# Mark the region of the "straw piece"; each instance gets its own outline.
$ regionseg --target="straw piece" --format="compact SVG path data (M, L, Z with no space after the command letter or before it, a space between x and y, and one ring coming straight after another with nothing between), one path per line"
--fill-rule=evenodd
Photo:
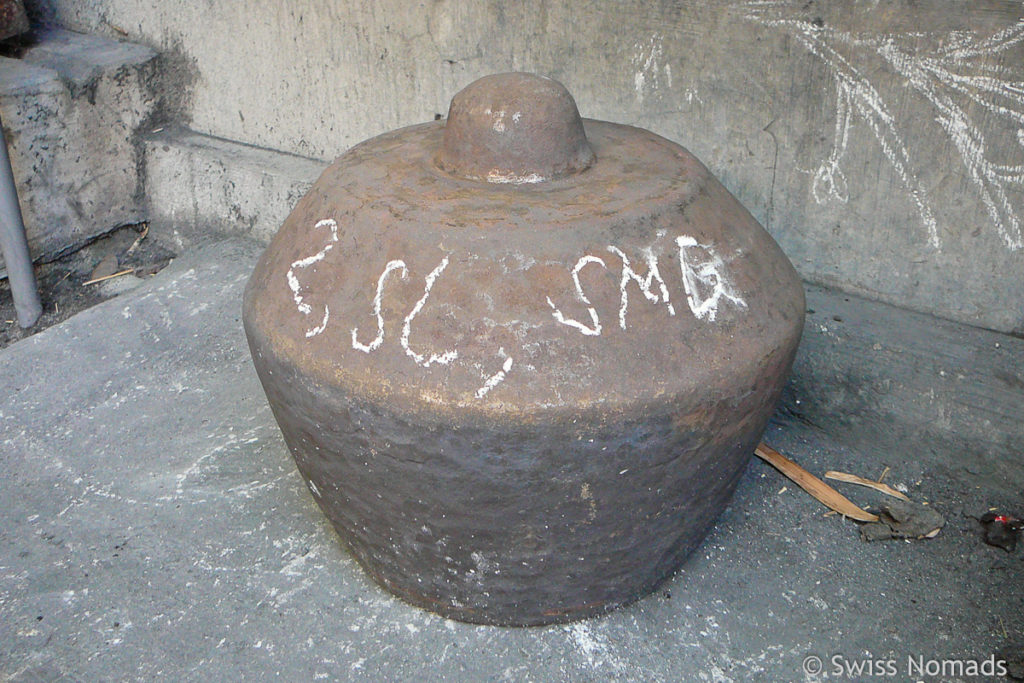
M906 501L910 500L905 494L879 481L874 481L851 474L834 471L827 471L824 476L826 479L830 479L858 485L874 489L887 495Z
M119 272L108 275L83 282L83 286L93 284L107 280L125 275L134 272L134 268L130 268Z

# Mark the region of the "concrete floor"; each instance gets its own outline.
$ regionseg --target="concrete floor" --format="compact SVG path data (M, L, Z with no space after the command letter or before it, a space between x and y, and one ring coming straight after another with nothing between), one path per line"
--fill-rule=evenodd
M714 531L678 573L654 595L602 618L557 627L514 629L473 626L442 619L398 601L372 583L350 559L299 478L255 378L240 325L240 294L261 246L238 238L207 246L178 259L146 284L0 352L0 611L0 677L15 681L86 680L515 680L768 681L867 678L838 672L844 665L894 670L891 679L978 680L939 660L1020 659L1024 641L1024 547L1011 554L982 543L977 517L992 507L1020 511L1024 463L1009 463L994 477L983 458L924 443L910 458L846 446L808 424L780 416L769 428L764 440L816 473L835 468L873 478L889 465L889 483L904 485L912 499L929 502L948 518L942 532L930 541L863 543L853 522L823 515L824 508L760 461L753 461ZM844 487L843 492L865 506L883 502L871 491ZM808 656L821 657L822 675L804 672ZM883 432L888 425L863 424L861 430Z

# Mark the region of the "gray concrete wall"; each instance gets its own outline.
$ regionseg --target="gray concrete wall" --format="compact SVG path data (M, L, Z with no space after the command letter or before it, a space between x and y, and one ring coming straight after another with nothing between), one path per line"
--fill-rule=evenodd
M329 159L365 137L444 114L450 95L480 75L507 70L531 70L560 79L574 93L583 115L643 126L682 143L696 153L773 233L805 278L947 318L1024 335L1024 10L1020 2L923 0L890 2L741 1L499 2L363 2L253 0L246 3L152 3L141 0L33 0L35 16L75 29L146 43L167 54L177 76L174 102L179 119L198 132L307 157Z

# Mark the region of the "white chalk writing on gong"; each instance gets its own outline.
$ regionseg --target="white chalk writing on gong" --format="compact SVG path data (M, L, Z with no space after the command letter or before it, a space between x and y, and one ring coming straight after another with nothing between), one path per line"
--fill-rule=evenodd
M294 261L286 274L286 278L298 311L304 315L309 315L312 311L311 306L304 301L300 293L301 286L295 272L296 268L306 268L322 260L338 240L338 224L332 219L323 219L315 224L314 229L322 227L329 227L331 231L331 241L314 255ZM305 335L308 339L323 332L327 325L329 318L329 308L325 303L322 322L317 326L306 330Z
M714 322L721 303L728 302L739 309L747 305L726 276L726 264L713 246L700 243L690 235L675 237L682 282L689 310L697 319ZM652 304L663 304L671 317L676 315L667 284L659 269L658 256L653 245L639 249L647 271L642 276L634 267L626 253L614 244L604 248L620 260L619 285L620 294L619 327L627 329L626 319L629 303L629 285L635 283L644 297ZM436 282L450 264L447 255L425 277L423 294L404 318L399 343L406 356L421 367L428 368L435 364L448 365L459 359L458 349L452 349L439 353L418 353L410 344L413 323L427 304ZM570 271L576 297L586 308L590 324L566 316L548 296L547 301L557 322L575 329L586 336L600 336L602 332L600 317L587 295L580 280L581 270L592 264L611 270L605 260L589 253L580 258ZM405 261L396 259L387 262L376 283L376 289L372 302L372 313L376 322L376 336L367 343L359 342L358 327L351 328L351 348L368 354L380 349L386 336L382 299L384 287L394 272L403 280L409 280L409 269ZM307 268L323 260L338 241L338 224L330 218L315 223L314 228L330 228L330 240L316 254L294 261L287 273L287 279L297 310L305 316L312 315L313 307L304 300L297 270ZM515 362L502 348L498 352L503 364L492 375L482 374L484 382L473 395L479 400L504 381ZM317 336L326 329L331 311L325 303L321 323L304 331L307 338ZM666 233L660 230L656 238L663 239Z
M620 258L622 262L622 267L620 285L620 303L619 320L621 329L626 330L625 318L628 305L628 295L627 286L631 280L636 282L640 288L642 294L650 301L655 304L659 303L659 295L650 290L654 280L658 282L660 289L660 300L664 302L670 315L675 316L675 310L669 299L669 293L665 283L658 269L657 259L651 247L647 247L642 252L647 263L648 271L646 278L643 278L633 270L627 257L619 248L609 245L606 249Z
M377 282L376 292L373 301L373 310L377 323L377 336L368 344L363 344L357 339L358 328L356 327L351 330L352 345L354 349L369 353L377 349L382 344L384 337L384 320L381 311L381 300L384 283L390 273L395 270L401 270L400 277L404 280L408 279L408 270L403 260L392 260L387 263Z
M722 259L711 245L700 244L693 237L684 235L676 238L682 281L690 311L698 319L714 322L720 304L723 299L740 308L747 308L746 302L736 291L725 275L726 268ZM619 257L622 262L619 285L620 293L619 324L623 330L627 329L626 314L628 307L628 284L635 281L646 299L652 303L663 303L671 317L675 315L668 288L658 268L658 258L651 246L641 251L647 264L647 275L642 276L634 269L625 253L615 245L608 245L605 250ZM548 296L547 301L552 310L553 317L560 323L578 330L584 335L599 336L603 332L599 315L584 291L579 278L580 271L589 264L596 263L607 269L606 261L594 255L585 255L578 260L571 271L577 298L586 306L590 321L588 325L565 315ZM708 255L703 260L687 250L698 247ZM658 283L658 293L653 290L654 282Z
M409 339L412 321L420 312L428 298L435 281L445 269L450 262L446 255L440 264L428 274L425 280L424 294L404 320L401 338L401 344L407 355L422 367L429 367L432 363L448 364L458 358L457 350L450 350L440 354L431 354L429 358L417 353L410 348Z
M689 307L695 316L700 319L715 320L720 299L724 298L741 308L746 308L747 304L735 291L732 286L724 277L725 266L720 256L708 245L701 245L691 236L680 236L675 239L679 250L680 267ZM699 261L687 256L686 248L700 247L709 255L706 260ZM707 296L701 296L700 285L708 287L712 290Z
M547 302L553 310L553 315L557 321L565 325L579 329L584 335L599 336L602 330L597 312L584 292L579 279L579 272L590 263L596 263L607 269L605 262L599 257L588 255L579 259L572 270L572 278L575 285L577 296L587 307L592 323L592 328L574 319L566 318L563 314L555 305L551 298L547 296Z
M440 354L432 354L428 357L416 352L411 348L409 339L413 321L420 312L428 299L435 282L450 262L447 255L437 267L426 276L425 281L424 293L404 320L400 339L400 343L407 356L422 367L428 367L434 363L447 364L458 358L458 351L450 350ZM377 336L367 344L358 341L358 326L351 329L352 348L369 354L378 349L384 341L384 319L382 311L382 295L385 282L393 271L399 271L402 280L408 280L408 268L404 261L396 259L388 262L378 279L372 308L377 324Z
M411 347L410 340L413 322L425 306L436 281L448 266L449 259L446 255L439 264L426 276L423 294L403 320L400 344L406 355L418 365L427 368L434 364L447 365L458 359L458 351L454 349L428 355L419 353ZM409 278L408 266L403 260L395 259L387 263L377 280L376 289L372 304L372 311L376 320L377 334L369 343L359 342L358 327L351 328L351 342L353 349L369 354L380 348L385 338L384 317L382 310L382 297L385 284L391 274L397 270L402 281ZM297 269L306 268L323 260L338 240L338 224L332 219L322 219L315 224L313 228L330 227L330 242L315 254L294 261L287 272L286 277L297 311L308 317L312 312L312 307L304 299L301 293L302 286L296 274ZM489 376L484 376L485 382L474 394L477 399L481 399L495 387L503 381L512 368L514 360L507 356L503 348L498 351L504 360L501 369ZM326 329L330 314L328 305L324 303L324 311L321 323L305 332L306 339L317 336Z
M497 372L486 379L485 383L476 391L475 396L477 399L481 399L492 389L504 380L508 372L510 372L513 365L513 359L510 357L506 357L501 369ZM505 356L504 348L499 348L499 355Z

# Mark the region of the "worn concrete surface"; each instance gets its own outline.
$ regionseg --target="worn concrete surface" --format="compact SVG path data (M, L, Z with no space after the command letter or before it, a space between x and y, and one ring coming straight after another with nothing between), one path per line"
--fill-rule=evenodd
M446 114L450 96L480 75L511 70L533 70L562 80L575 95L585 116L647 127L693 150L778 239L805 279L967 323L1003 331L1024 331L1024 155L1021 137L1024 103L1018 83L1024 78L1024 7L1019 0L856 2L778 0L521 2L384 1L375 3L256 0L240 13L227 3L157 4L142 0L32 0L36 16L73 28L146 43L167 56L179 74L173 94L183 122L201 133L326 161L367 137Z
M247 354L239 317L242 287L260 247L256 243L231 239L180 258L143 286L0 352L0 500L0 677L16 681L61 680L572 680L739 681L817 680L801 671L805 656L820 656L832 681L837 664L893 660L902 679L914 677L907 658L979 660L1021 652L1024 645L1024 546L1012 554L982 544L976 518L991 507L1020 511L1024 466L1019 457L997 470L982 451L948 451L922 440L902 452L846 446L831 435L785 415L770 426L765 440L819 474L831 468L873 477L890 466L888 481L947 515L947 525L933 541L865 544L852 522L823 515L823 508L758 460L749 466L736 497L707 541L657 594L603 618L552 628L512 629L469 626L435 617L391 598L366 577L344 551L299 478L264 400ZM865 506L881 502L872 491L847 488L843 492ZM889 424L863 423L865 433L885 431Z
M39 40L18 59L0 57L0 107L32 257L37 261L53 258L119 226L144 220L142 151L135 133L153 115L155 100L149 84L155 72L156 53L146 47L58 30L41 33Z

